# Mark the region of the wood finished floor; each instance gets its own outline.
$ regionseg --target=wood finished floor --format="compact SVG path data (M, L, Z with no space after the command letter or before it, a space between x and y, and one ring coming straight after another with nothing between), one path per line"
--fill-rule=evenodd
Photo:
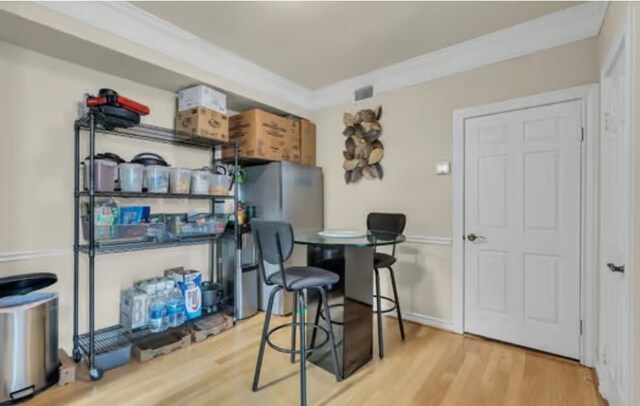
M400 340L395 319L385 319L385 357L382 361L375 356L373 361L343 382L336 383L332 374L307 363L309 405L530 405L534 406L569 405L607 405L597 393L593 371L574 362L482 339L462 336L407 322L405 326L407 335L405 343ZM253 394L251 387L263 318L260 314L222 334L187 348L142 364L136 362L106 373L101 382L93 383L81 372L80 381L63 387L53 387L26 404L30 406L43 405L269 405L299 405L299 364L290 364L286 355L274 351L267 347L261 381L262 390ZM287 329L274 335L276 343L284 345L289 341ZM276 322L284 323L287 319L275 317Z

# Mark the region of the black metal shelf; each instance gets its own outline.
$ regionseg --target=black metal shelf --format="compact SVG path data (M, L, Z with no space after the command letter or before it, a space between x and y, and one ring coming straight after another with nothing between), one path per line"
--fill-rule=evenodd
M163 193L133 192L128 192L115 191L111 192L94 192L94 196L99 197L131 198L148 199L179 199L202 200L234 199L234 196L224 195L207 195L185 194ZM84 197L89 197L89 191L82 191L77 193L77 196Z
M205 314L199 317L185 321L185 323L176 327L172 327L160 332L152 332L147 328L138 329L130 331L119 325L115 325L103 328L95 331L95 353L100 354L116 350L130 344L136 344L145 339L152 336L160 336L177 332L183 332L188 335L187 329L195 323L202 320L217 314L224 314L233 317L233 306L229 305L221 305L220 310L215 313ZM89 332L78 336L78 343L81 349L85 354L89 354Z
M105 116L95 110L94 114L95 120L95 129L96 133L100 133L133 138L182 146L210 149L218 145L227 146L231 146L235 143L216 140L172 129L145 124L140 124L135 126L129 127L130 124L124 121ZM75 121L81 130L90 130L91 124L89 116Z
M113 244L97 244L92 237L81 245L81 206L83 198L88 200L88 216L91 225L95 225L94 206L96 198L101 197L149 199L188 199L209 201L211 208L211 214L215 214L215 201L233 199L235 213L238 206L238 191L236 187L235 196L219 196L186 194L134 193L118 191L109 192L85 191L80 187L81 132L87 132L88 150L90 159L89 172L91 177L93 159L96 151L96 134L107 134L141 140L202 149L209 153L211 166L217 163L214 156L214 146L231 146L234 150L234 159L228 162L236 165L237 147L236 142L224 142L166 128L143 124L132 126L128 122L103 115L97 108L90 108L84 118L75 121L74 130L74 254L73 339L74 345L73 358L77 363L86 357L89 369L89 375L92 380L100 380L103 372L96 365L95 355L114 345L124 345L149 334L149 331L126 335L121 326L113 326L97 331L95 327L96 308L95 297L95 289L96 255L139 251L198 245L210 245L209 261L209 272L213 272L216 262L214 243L220 239L233 238L236 252L239 246L240 231L236 223L233 232L206 236L183 238L176 241L164 241L160 242L153 240ZM87 255L88 281L88 333L79 335L80 293L80 262L79 257L82 253ZM232 286L227 294L233 295L236 289ZM228 314L233 315L234 311L232 306ZM239 173L236 166L233 172Z
M164 241L160 242L154 241L147 241L128 243L120 243L96 245L95 250L95 254L105 254L120 253L158 249L207 244L214 242L217 240L226 236L233 237L232 235L222 233L224 234L199 237L188 237L173 241ZM79 251L85 254L89 254L89 245L85 244L79 246Z
M245 167L263 165L270 163L275 161L263 159L257 158L250 158L238 156L238 165ZM225 157L227 158L222 158L222 162L228 164L234 164L234 157Z

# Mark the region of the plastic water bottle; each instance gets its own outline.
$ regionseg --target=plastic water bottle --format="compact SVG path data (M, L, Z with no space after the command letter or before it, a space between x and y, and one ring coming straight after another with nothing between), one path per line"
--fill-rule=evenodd
M159 297L155 297L152 301L150 305L149 312L149 331L154 333L162 331L163 315L165 308L163 301Z
M163 331L167 330L169 326L168 319L168 294L164 294L160 295L159 300L161 301L162 305L162 318L161 331Z
M185 300L181 290L178 287L174 292L176 302L177 302L176 325L177 326L184 324L186 320L186 315Z
M181 294L175 289L169 293L167 303L167 315L168 327L176 327L183 323L178 320L180 319L179 314L182 307L182 313L184 313L184 304L180 305L182 298Z

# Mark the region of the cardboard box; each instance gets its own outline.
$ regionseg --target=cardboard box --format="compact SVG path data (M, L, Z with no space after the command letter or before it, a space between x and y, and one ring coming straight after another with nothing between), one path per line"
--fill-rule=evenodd
M204 85L200 85L185 89L178 92L178 112L189 110L198 107L204 107L222 114L227 114L227 109L226 102L227 96L224 94Z
M191 335L194 342L200 342L212 336L216 335L233 327L233 320L230 316L223 314L215 314L194 322L191 328Z
M316 166L316 128L315 124L303 118L300 122L300 161L303 165Z
M291 130L286 144L283 151L283 155L282 160L287 161L296 162L300 162L301 157L300 154L300 119L293 117L288 117L289 123Z
M237 140L239 148L239 154L241 157L261 159L275 161L279 161L283 159L283 155L292 137L292 126L291 121L285 118L268 113L258 109L254 109L231 117L229 120L229 131L231 140ZM223 151L223 158L229 158L234 156L233 148L229 147Z
M179 331L170 331L153 335L139 341L133 348L133 356L140 362L146 362L156 357L170 353L174 351L191 345L191 336L186 329L182 329Z
M58 352L60 365L59 368L59 378L58 385L63 386L76 381L76 368L77 364L72 360L64 350L60 349Z
M225 142L229 140L229 121L226 115L204 107L197 107L184 111L178 112L176 116L176 130L194 134L198 136Z

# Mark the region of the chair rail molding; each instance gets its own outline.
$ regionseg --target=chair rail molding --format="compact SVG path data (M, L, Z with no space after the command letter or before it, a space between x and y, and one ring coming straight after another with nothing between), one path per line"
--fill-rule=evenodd
M406 235L406 242L411 243L423 244L436 245L445 245L449 246L452 245L452 238L448 237L423 236L416 235Z
M23 261L35 259L40 258L70 255L73 253L72 249L63 248L59 249L48 249L38 250L22 251L4 252L0 252L0 263L5 263Z
M353 101L353 91L362 86L375 85L376 95L547 49L598 35L606 12L607 2L587 2L448 47L354 77L320 89L312 90L291 81L261 66L203 39L127 2L40 2L35 3L41 7L129 41L158 53L190 64L197 68L275 99L283 101L307 111L313 111ZM2 6L11 13L12 7Z

